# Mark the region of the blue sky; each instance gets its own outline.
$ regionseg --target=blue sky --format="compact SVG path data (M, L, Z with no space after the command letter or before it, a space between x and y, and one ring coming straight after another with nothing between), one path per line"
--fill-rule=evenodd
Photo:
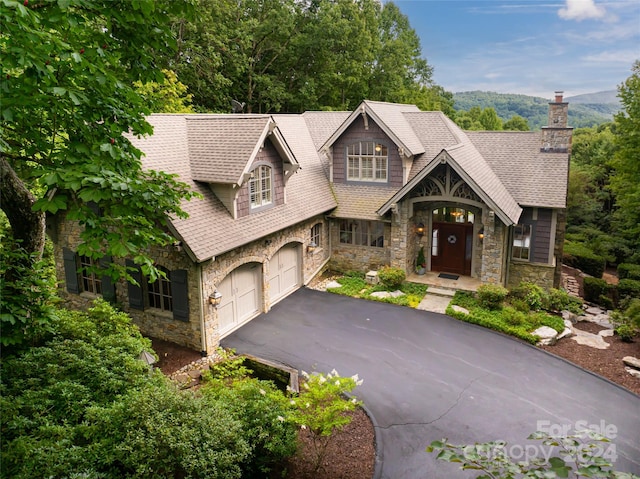
M631 74L631 67L635 59L640 59L640 0L555 0L395 0L396 4L409 20L421 39L423 54L434 69L434 81L450 92L479 90L503 93L515 93L552 98L554 90L563 90L567 96L614 89Z

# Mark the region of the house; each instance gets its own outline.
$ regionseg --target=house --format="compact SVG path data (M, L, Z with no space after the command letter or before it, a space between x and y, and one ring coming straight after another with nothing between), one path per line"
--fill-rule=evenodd
M426 270L474 277L483 282L513 286L526 279L547 287L559 285L566 207L567 185L572 129L567 126L568 105L559 91L549 108L549 125L540 132L463 131L441 112L421 112L416 106L364 101L353 112L309 112L295 115L230 114L156 114L149 117L155 135L131 141L146 154L143 166L176 174L202 196L182 205L190 217L171 221L172 234L179 240L170 249L152 252L167 277L150 284L138 271L138 286L94 276L80 269L92 260L75 254L79 226L62 218L56 219L55 252L64 298L75 307L81 307L100 294L116 300L133 318L145 334L211 353L221 339L309 281L324 268L366 271L389 265L414 273L420 247L425 254Z

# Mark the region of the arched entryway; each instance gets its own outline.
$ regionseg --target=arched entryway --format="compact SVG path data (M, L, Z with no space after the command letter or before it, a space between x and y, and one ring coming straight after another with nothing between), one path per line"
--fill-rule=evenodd
M431 214L432 220L430 250L431 260L431 270L462 275L471 275L473 248L474 212L460 207L444 206L432 209Z

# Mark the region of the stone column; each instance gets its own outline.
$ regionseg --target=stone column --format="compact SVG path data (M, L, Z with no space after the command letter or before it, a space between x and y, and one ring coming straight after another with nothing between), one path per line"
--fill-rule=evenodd
M495 217L495 212L490 210L485 213L483 211L484 236L482 250L482 259L480 280L484 283L488 283L501 284L502 279L504 248L504 241L505 227L501 221Z

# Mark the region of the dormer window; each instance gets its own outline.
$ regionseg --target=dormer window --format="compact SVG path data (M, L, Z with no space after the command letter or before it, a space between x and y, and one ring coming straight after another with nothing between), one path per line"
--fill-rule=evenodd
M352 181L375 182L387 182L388 156L388 151L387 147L379 143L372 141L364 141L354 143L348 146L347 157L347 180Z
M260 165L252 171L249 183L250 204L252 209L263 207L272 204L273 195L272 194L272 167L265 165Z

